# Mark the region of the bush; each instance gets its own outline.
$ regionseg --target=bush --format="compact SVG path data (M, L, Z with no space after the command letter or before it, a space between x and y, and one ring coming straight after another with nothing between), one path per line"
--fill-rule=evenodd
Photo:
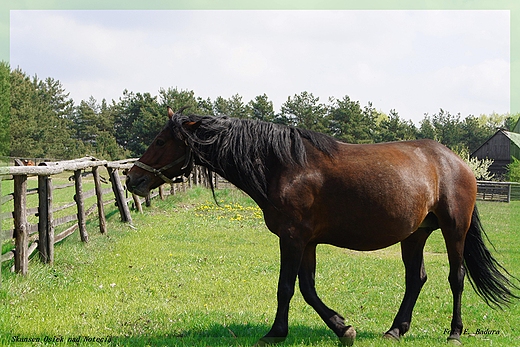
M494 178L494 174L490 173L489 168L493 164L494 160L490 159L484 159L480 160L475 157L470 157L468 149L461 149L458 154L466 163L470 167L474 174L477 180L481 180L488 181L492 180Z
M520 160L514 157L512 157L512 163L507 166L508 170L508 180L512 182L520 182Z

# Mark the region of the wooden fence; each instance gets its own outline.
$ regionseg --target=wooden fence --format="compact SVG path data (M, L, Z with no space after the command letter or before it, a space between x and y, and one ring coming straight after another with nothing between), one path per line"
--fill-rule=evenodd
M510 182L477 181L477 186L478 190L477 195L477 199L480 200L492 201L507 202L509 203L512 200L520 200L520 183Z
M86 227L86 218L96 211L99 219L99 229L101 233L107 233L104 205L116 202L122 221L131 224L132 220L130 213L129 201L138 211L142 212L142 203L149 205L151 199L157 196L163 197L196 184L208 184L200 168L196 166L188 182L172 185L168 191L162 186L149 197L142 199L134 195L128 198L120 176L120 171L130 168L136 159L109 162L91 157L86 157L74 160L54 162L44 162L36 166L24 166L21 161L15 160L15 166L5 167L0 167L0 175L3 180L13 179L13 192L1 197L1 206L13 199L13 210L1 214L0 222L6 219L13 220L12 229L0 230L0 246L7 240L13 240L14 248L1 255L0 263L14 258L13 271L23 274L27 274L29 257L38 249L40 261L51 264L54 260L54 244L73 234L75 230L79 230L80 237L83 242L88 242L89 237ZM74 195L72 200L60 206L53 206L53 195L57 190L68 188L74 186ZM68 179L75 182L59 185L53 185L52 180L54 176L68 171L74 172ZM94 189L84 192L83 176L93 175ZM75 206L77 213L70 215L55 218L53 214ZM27 195L38 194L37 207L28 208ZM37 188L28 189L28 178L37 176ZM85 206L85 200L96 195L96 202L90 207ZM55 235L55 228L72 222L76 222ZM109 183L100 173L100 168L106 168L109 178ZM38 222L32 224L28 221L29 217L33 219L37 216ZM112 186L106 188L102 187L103 182ZM214 184L218 184L219 180L215 180Z

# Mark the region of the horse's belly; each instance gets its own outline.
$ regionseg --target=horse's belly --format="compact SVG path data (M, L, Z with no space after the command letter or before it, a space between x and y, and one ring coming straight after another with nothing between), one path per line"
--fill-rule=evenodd
M328 225L324 224L320 233L318 233L319 237L318 243L325 243L348 249L363 251L370 251L385 248L402 241L408 237L418 229L426 229L430 232L439 228L437 217L432 213L428 213L423 219L411 218L393 218L380 216L371 218L366 217L359 219L342 218L342 223L337 220L333 223Z
M381 233L370 233L367 235L353 235L345 230L345 234L349 234L349 236L325 238L322 243L330 244L338 247L361 251L371 251L385 248L400 242L410 235L411 233L396 235L385 235Z
M317 229L322 229L317 233L318 237L317 242L331 244L339 247L362 251L367 251L385 248L400 242L408 237L416 230L418 225L408 218L391 218L387 216L375 215L370 218L367 216L359 216L362 218L357 218L353 216L349 217L343 215L343 218L339 218L335 220L328 219L330 223L323 224Z

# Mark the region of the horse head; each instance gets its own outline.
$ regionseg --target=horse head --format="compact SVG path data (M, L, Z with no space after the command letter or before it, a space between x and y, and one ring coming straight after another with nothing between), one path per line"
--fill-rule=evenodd
M156 188L164 183L171 183L178 182L174 178L184 175L188 176L191 171L193 164L193 158L191 149L182 132L177 129L179 123L174 121L177 117L181 116L183 111L186 107L182 108L176 113L168 106L168 121L166 125L153 141L141 157L127 173L126 182L127 189L131 192L141 196L147 196L150 190ZM201 124L198 122L186 121L180 124L184 129L193 131Z

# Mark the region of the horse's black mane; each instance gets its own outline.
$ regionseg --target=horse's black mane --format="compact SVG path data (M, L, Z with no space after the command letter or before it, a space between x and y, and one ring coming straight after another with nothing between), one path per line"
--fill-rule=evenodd
M304 166L307 162L307 152L304 145L304 139L308 141L316 148L332 157L337 152L337 141L327 135L303 129L276 124L253 120L246 120L224 117L216 117L192 115L185 115L177 113L171 121L174 130L185 139L195 155L203 166L222 175L235 175L227 178L247 192L267 199L267 178L270 170L281 165L287 166L292 165ZM200 126L194 131L186 129L182 126L185 122L200 122Z

